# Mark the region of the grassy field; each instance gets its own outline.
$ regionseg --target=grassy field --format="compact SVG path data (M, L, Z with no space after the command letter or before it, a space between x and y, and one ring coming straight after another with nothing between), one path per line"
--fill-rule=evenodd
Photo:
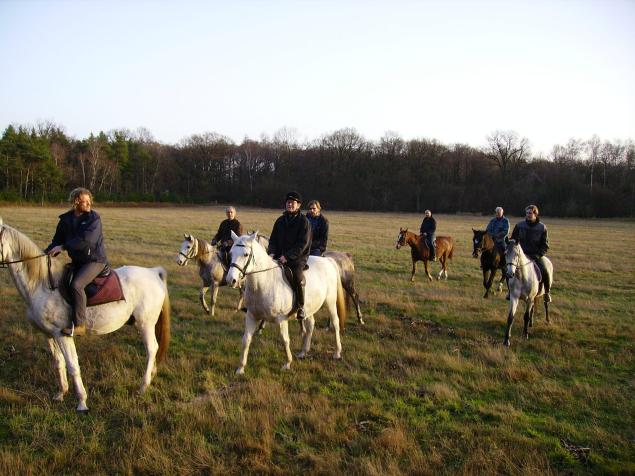
M333 361L334 340L321 313L309 358L293 362L291 372L280 370L285 358L278 329L270 326L253 341L245 377L235 377L243 327L243 314L234 310L238 292L222 287L215 319L204 313L198 302L199 277L195 265L180 269L174 262L185 231L208 240L224 215L222 207L176 208L97 208L103 219L110 263L166 267L172 305L172 339L167 364L161 367L148 392L138 395L146 355L134 329L128 326L111 335L76 339L91 411L86 415L75 414L76 399L72 390L63 403L52 402L55 379L44 337L26 323L23 304L6 270L0 270L0 474L341 474L364 475L421 474L635 474L634 360L635 222L545 219L550 231L551 257L555 267L551 325L545 324L542 306L528 340L522 340L522 313L518 312L510 350L502 347L507 305L501 294L484 300L478 261L471 257L471 227L484 227L488 217L436 215L439 234L453 235L457 246L447 282L427 282L420 271L414 284L409 282L410 252L393 246L400 226L418 229L422 217L410 214L326 212L331 224L330 249L353 252L367 326L358 325L351 309L342 339L343 361ZM48 244L62 208L0 207L0 216L44 247ZM239 209L238 217L246 228L269 234L278 210ZM292 350L300 350L299 325L291 324Z

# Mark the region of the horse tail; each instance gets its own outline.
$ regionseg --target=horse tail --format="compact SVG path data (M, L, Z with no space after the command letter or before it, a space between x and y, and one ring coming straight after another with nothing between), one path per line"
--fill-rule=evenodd
M337 300L336 302L337 312L339 319L339 329L341 333L345 326L346 317L347 311L345 294L343 288L340 276L338 274L337 281Z
M159 347L156 358L157 364L162 362L166 357L170 339L170 302L167 284L167 273L163 267L158 268L159 275L163 282L165 294L163 303L159 318L155 326L155 334L159 343Z

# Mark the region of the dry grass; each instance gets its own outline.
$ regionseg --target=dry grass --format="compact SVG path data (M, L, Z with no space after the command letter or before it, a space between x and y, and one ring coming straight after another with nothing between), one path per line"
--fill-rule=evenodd
M101 208L111 264L163 265L168 271L173 317L172 342L168 358L146 395L136 394L143 372L144 351L134 329L127 327L110 336L78 338L78 350L91 413L76 416L73 395L60 404L51 401L55 380L43 337L24 322L24 307L6 272L0 272L0 474L364 474L547 474L635 472L633 409L634 328L632 305L635 292L635 224L631 222L547 219L556 271L552 325L545 324L541 308L528 341L521 340L522 315L518 314L509 350L501 346L507 304L502 295L483 300L479 263L471 257L471 227L484 227L485 217L437 216L440 233L452 235L458 243L448 282L426 282L422 270L410 284L410 252L393 248L399 226L417 229L421 218L417 215L326 212L331 224L331 249L353 252L367 326L360 328L352 318L343 336L343 361L332 362L333 338L321 313L310 357L293 363L291 372L282 372L283 352L278 330L270 326L253 341L246 377L234 377L242 334L243 316L234 310L238 293L223 287L215 319L205 314L198 303L199 278L195 267L178 268L174 261L185 231L208 240L224 216L222 207L162 208ZM49 241L62 208L2 207L0 216L44 247ZM239 209L239 216L245 227L269 234L278 210ZM599 258L589 230L606 239L606 255ZM293 349L301 347L296 324L291 324Z

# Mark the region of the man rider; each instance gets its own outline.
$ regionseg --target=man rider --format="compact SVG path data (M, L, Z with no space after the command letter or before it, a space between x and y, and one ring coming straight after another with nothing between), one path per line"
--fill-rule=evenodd
M87 299L84 288L89 284L108 267L101 221L99 214L92 209L92 195L89 190L81 187L72 190L69 197L72 207L69 211L59 216L59 221L52 241L44 252L54 257L66 249L71 260L74 273L70 288L72 297L73 315L71 327L62 329L62 334L69 336L80 336L86 333L86 307Z
M298 308L296 318L301 321L305 318L304 299L304 289L305 283L304 272L309 256L311 244L311 227L309 221L300 211L302 199L298 192L292 191L286 194L285 211L275 222L271 234L267 252L275 259L292 270Z
M486 230L487 234L491 237L494 242L496 250L502 258L504 255L506 245L505 240L507 237L509 230L509 220L505 217L503 208L499 206L495 210L495 217L492 218L487 226Z
M511 238L517 241L520 245L524 253L538 265L542 274L544 286L544 301L547 303L551 302L550 290L551 282L551 276L548 272L544 262L544 256L549 249L547 227L540 221L538 208L534 205L530 205L525 208L526 216L524 221L520 222L514 227Z
M420 228L420 232L421 236L425 238L429 251L429 257L430 261L436 261L435 237L436 229L436 220L432 216L431 210L425 210L424 214L424 218L421 224Z
M233 241L231 237L231 230L239 236L243 235L243 229L241 223L236 218L236 209L232 206L228 206L226 209L226 214L227 218L220 223L217 233L211 240L211 245L214 246L219 245L219 248L224 261L228 265L229 263L229 251L233 245Z

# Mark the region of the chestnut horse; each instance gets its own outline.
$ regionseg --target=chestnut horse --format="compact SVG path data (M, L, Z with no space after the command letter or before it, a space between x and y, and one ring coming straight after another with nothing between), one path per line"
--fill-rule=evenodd
M496 292L500 293L503 288L503 283L505 280L505 260L504 255L496 250L494 242L489 234L484 230L476 230L472 229L473 233L473 257L478 258L480 253L480 260L483 277L483 285L485 288L484 298L488 298L497 270L501 270L501 277L497 286Z
M407 244L411 247L412 268L411 281L414 281L414 277L416 272L416 265L417 261L423 261L426 275L431 282L432 278L428 270L429 250L425 240L421 236L402 228L400 229L396 244L397 249ZM448 260L453 258L454 243L453 238L449 236L437 236L435 241L436 243L436 255L441 265L441 270L436 278L439 280L443 277L447 280L447 276Z

